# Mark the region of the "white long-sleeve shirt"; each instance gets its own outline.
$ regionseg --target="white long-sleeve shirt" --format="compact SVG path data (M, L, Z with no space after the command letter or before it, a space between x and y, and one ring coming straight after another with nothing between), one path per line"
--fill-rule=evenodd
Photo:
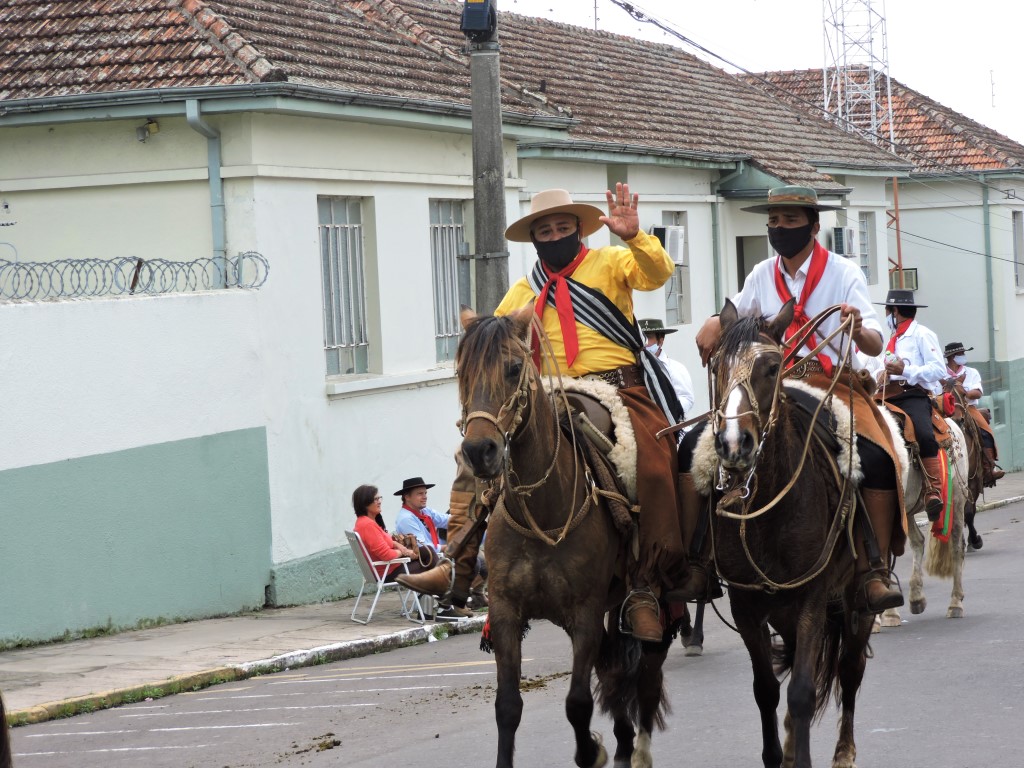
M897 339L895 346L895 355L904 362L904 370L902 375L890 374L890 381L905 381L909 384L921 386L934 394L942 394L941 380L947 376L946 365L942 349L934 332L922 325L914 319L904 334Z

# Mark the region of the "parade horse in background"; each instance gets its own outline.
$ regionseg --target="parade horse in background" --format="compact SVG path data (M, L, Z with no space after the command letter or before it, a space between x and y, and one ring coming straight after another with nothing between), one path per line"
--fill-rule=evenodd
M659 644L641 643L620 631L619 614L626 596L625 563L627 535L622 519L615 520L604 495L597 493L580 451L579 437L567 423L558 386L546 390L531 353L530 339L547 340L531 306L507 317L476 316L470 309L461 313L465 334L458 347L456 361L463 430L462 457L478 479L492 485L494 507L488 524L487 541L489 612L481 647L492 646L497 666L496 720L498 731L497 768L509 768L513 763L515 736L524 706L521 694L522 640L532 619L546 619L563 628L572 640L573 661L565 712L575 734L575 764L580 767L605 766L608 757L599 735L589 730L595 701L590 679L596 670L598 703L614 719L615 768L651 767L650 738L655 726L663 729L667 700L664 692L662 666L671 638Z
M983 541L975 526L976 504L984 489L983 448L979 428L972 417L965 396L954 387L955 379L950 378L943 381L943 405L948 399L953 405L953 414L944 413L961 428L967 448L967 456L966 497L964 509L964 524L967 530L967 542L973 549L982 549Z
M0 695L0 768L12 768L12 761L9 738L9 733L6 719L6 715L2 695Z
M923 613L928 603L923 590L922 570L932 576L953 581L950 601L946 618L962 618L964 593L962 580L965 549L964 532L965 510L970 502L968 448L964 434L952 418L944 418L951 436L951 444L947 451L947 476L944 480L947 489L948 525L943 525L944 516L936 523L927 525L927 533L916 524L915 516L924 511L924 491L921 470L909 471L904 495L908 522L908 538L912 546L913 559L909 603L912 615ZM879 620L882 627L894 627L902 625L898 609L887 609Z
M856 698L865 668L873 617L856 609L854 562L848 536L857 495L852 479L859 473L849 410L844 417L835 397L828 410L823 391L785 379L785 359L780 342L793 317L793 301L788 302L773 321L739 315L729 300L720 314L723 338L711 365L712 421L697 444L692 471L699 491L712 493L712 548L718 572L727 584L732 614L750 656L763 739L762 762L768 768L810 768L810 728L834 694L842 710L833 768L855 768L854 714ZM777 710L780 698L780 676L789 673L784 746L780 743ZM821 432L814 426L817 411L836 419ZM798 402L798 390L817 399ZM773 643L771 630L777 631L780 642Z

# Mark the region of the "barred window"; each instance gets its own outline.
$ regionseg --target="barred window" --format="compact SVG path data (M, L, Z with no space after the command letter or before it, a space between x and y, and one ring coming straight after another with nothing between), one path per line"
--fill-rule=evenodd
M860 212L858 220L857 258L862 271L868 284L875 284L877 280L874 274L873 266L875 262L875 214L871 212Z
M321 263L324 321L324 343L327 375L367 373L368 369L368 353L361 198L343 197L319 197L317 201Z
M456 348L462 331L460 321L460 300L458 258L465 250L463 200L430 200L430 234L434 307L436 358L439 363L454 360Z
M687 215L686 211L663 211L663 227L654 227L654 233L662 242L663 246L676 266L669 281L665 286L666 312L666 326L691 323L691 314L690 263L688 249L688 238Z
M1012 211L1013 252L1014 264L1015 286L1017 290L1024 290L1024 211Z

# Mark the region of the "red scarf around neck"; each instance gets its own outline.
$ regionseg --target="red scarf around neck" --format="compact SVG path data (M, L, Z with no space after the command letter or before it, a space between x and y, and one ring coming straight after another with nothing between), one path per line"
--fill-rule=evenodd
M895 354L895 347L898 339L907 332L914 319L912 318L903 321L899 324L887 343L886 348L887 351Z
M439 547L439 538L435 524L431 517L418 510L414 510L408 506L403 504L403 508L407 510L423 523L427 529L435 548Z
M565 278L571 276L588 253L587 246L581 246L580 252L571 263L561 270L554 272L541 260L541 264L547 279L538 296L535 308L538 319L542 318L544 309L547 303L550 288L554 286L556 307L566 358L567 365L571 367L576 359L579 347L576 329L575 317L568 286ZM535 338L534 345L534 362L540 368L540 354L539 343Z
M795 305L793 318L784 335L784 341L792 338L811 319L806 315L805 307L813 292L820 281L828 261L828 251L815 240L807 276L799 298ZM784 304L793 297L785 280L780 264L782 256L775 261L774 282L779 297ZM832 360L822 350L817 357L826 376L831 376L833 368ZM807 346L814 348L818 342L817 336L812 334L807 341ZM788 366L792 366L796 358L793 358Z

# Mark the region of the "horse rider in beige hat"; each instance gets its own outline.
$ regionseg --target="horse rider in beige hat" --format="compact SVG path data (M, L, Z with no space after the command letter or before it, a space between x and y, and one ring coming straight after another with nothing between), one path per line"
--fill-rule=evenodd
M633 290L652 291L664 285L673 274L674 264L658 240L640 229L637 194L631 194L627 184L618 183L614 193L606 190L607 215L594 205L575 203L567 190L549 189L533 195L529 213L506 228L506 239L515 242L532 242L539 258L529 275L513 284L494 314L507 315L533 303L553 348L553 360L544 360L545 372L554 372L554 366L573 377L597 377L615 386L630 415L637 442L638 554L628 567L632 587L624 609L633 635L642 640L660 642L664 636L659 597L685 577L686 565L679 524L676 488L676 449L672 439L657 440L655 434L662 428L682 420L682 410L661 364L644 349L645 339L634 318ZM399 577L400 583L422 593L441 594L450 588L453 604L465 603L482 528L475 521L487 513L475 497L473 477L458 459L460 473L453 486L450 505L449 550L454 558L423 574ZM583 240L604 226L626 244L588 248Z

